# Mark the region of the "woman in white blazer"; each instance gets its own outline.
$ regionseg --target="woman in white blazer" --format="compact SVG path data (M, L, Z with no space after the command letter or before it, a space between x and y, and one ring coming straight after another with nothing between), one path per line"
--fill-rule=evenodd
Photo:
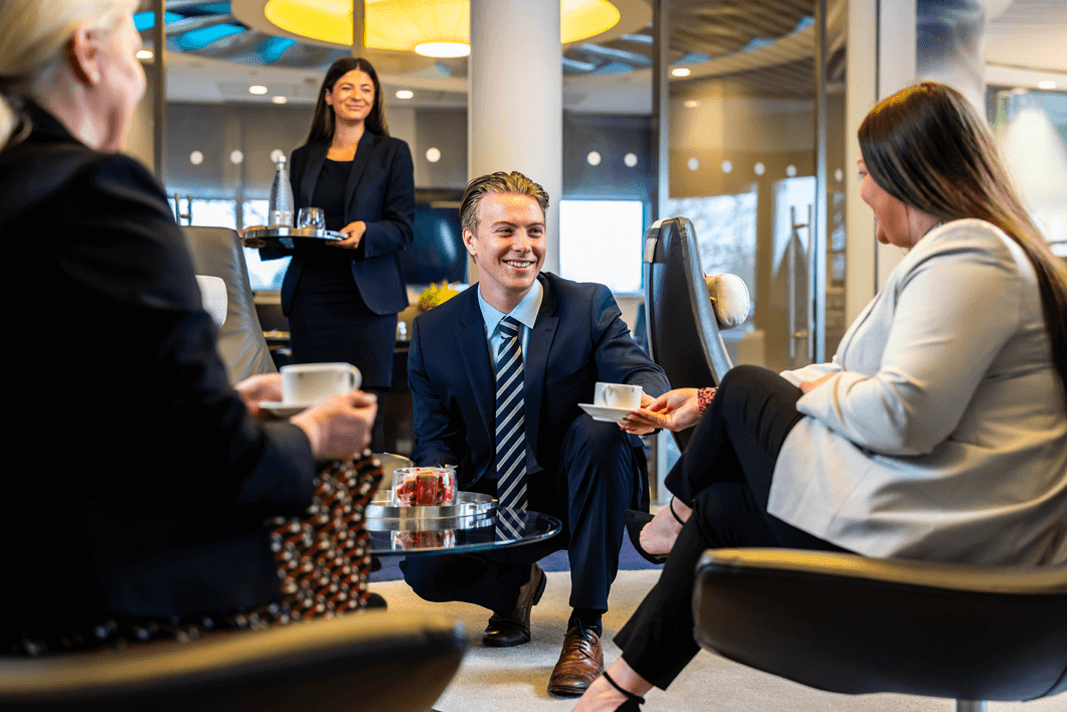
M709 547L766 546L849 551L869 556L996 564L1048 565L1067 561L1067 268L1051 254L1011 185L987 127L958 92L938 83L921 83L887 98L871 111L859 130L861 194L876 214L878 240L909 252L846 333L832 362L778 374L746 365L731 370L711 399L691 388L671 391L629 417L624 429L642 433L655 426L678 430L700 421L692 442L666 480L675 500L639 531L638 548L649 556L669 554L662 577L615 639L624 653L579 701L576 711L631 709L652 686L666 688L697 651L690 606L696 560Z

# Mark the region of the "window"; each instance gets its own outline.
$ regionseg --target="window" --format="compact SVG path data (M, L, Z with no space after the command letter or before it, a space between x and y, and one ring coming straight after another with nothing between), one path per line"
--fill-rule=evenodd
M639 200L561 200L559 205L560 225L560 276L576 281L602 283L617 294L636 294L642 292L642 269L645 204Z

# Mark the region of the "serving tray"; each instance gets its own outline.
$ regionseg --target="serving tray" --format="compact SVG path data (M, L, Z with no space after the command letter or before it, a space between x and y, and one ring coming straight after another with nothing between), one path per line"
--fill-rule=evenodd
M264 228L254 228L246 230L241 237L242 244L247 247L255 248L262 247L274 247L293 248L295 243L303 241L312 242L331 242L344 240L345 236L338 231L315 228L299 228L284 226Z
M379 490L370 504L366 507L365 516L368 521L368 528L379 530L408 530L454 528L475 528L489 525L494 515L497 502L492 496L480 493L464 492L457 492L458 501L455 505L398 507L392 504L392 494L390 490Z

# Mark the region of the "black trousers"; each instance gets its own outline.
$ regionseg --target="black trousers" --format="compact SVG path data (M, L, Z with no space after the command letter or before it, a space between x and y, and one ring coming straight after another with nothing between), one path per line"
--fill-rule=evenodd
M421 598L436 602L461 601L477 604L506 616L516 605L519 587L525 582L532 564L552 552L565 549L568 553L571 583L570 606L606 611L610 586L616 576L624 526L623 512L640 501L639 483L643 482L645 463L643 453L632 445L632 440L613 423L597 422L584 413L572 423L565 436L556 466L527 477L528 509L556 516L564 524L561 533L543 542L483 553L410 556L400 564L406 581Z
M359 368L362 376L361 390L375 394L378 398L378 410L372 434L371 449L376 452L385 452L384 426L385 398L391 387L393 356L398 318L396 314L378 315L371 312L364 302L356 286L352 283L331 291L297 290L289 317L293 363L348 362Z
M795 410L801 391L769 369L740 365L726 374L684 454L665 480L669 490L694 510L672 549L660 579L615 638L631 668L655 686L665 690L699 650L693 635L692 599L695 582L695 568L701 554L708 548L735 547L778 547L830 551L846 551L798 529L766 513L774 465L787 434L803 416Z

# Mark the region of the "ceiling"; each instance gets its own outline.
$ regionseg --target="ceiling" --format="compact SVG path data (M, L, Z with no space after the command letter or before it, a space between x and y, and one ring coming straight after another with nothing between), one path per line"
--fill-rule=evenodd
M268 102L276 95L296 103L313 103L325 67L347 51L270 35L240 22L231 14L230 3L195 0L169 0L167 31L168 100L206 102ZM811 94L812 17L813 0L671 0L671 65L692 71L687 78L672 78L672 89L709 76L740 83L749 92L786 96ZM986 30L987 79L990 83L1031 87L1050 79L1067 88L1067 0L984 0L992 19ZM648 113L652 37L647 27L638 27L606 41L578 43L567 47L562 58L566 109L593 112ZM426 69L406 75L380 70L386 90L410 89L415 95L408 106L466 107L467 59L440 60ZM831 83L844 77L845 0L829 0L828 20L830 31L829 71ZM268 94L259 98L248 93L251 83L268 86ZM148 45L151 30L141 32Z

